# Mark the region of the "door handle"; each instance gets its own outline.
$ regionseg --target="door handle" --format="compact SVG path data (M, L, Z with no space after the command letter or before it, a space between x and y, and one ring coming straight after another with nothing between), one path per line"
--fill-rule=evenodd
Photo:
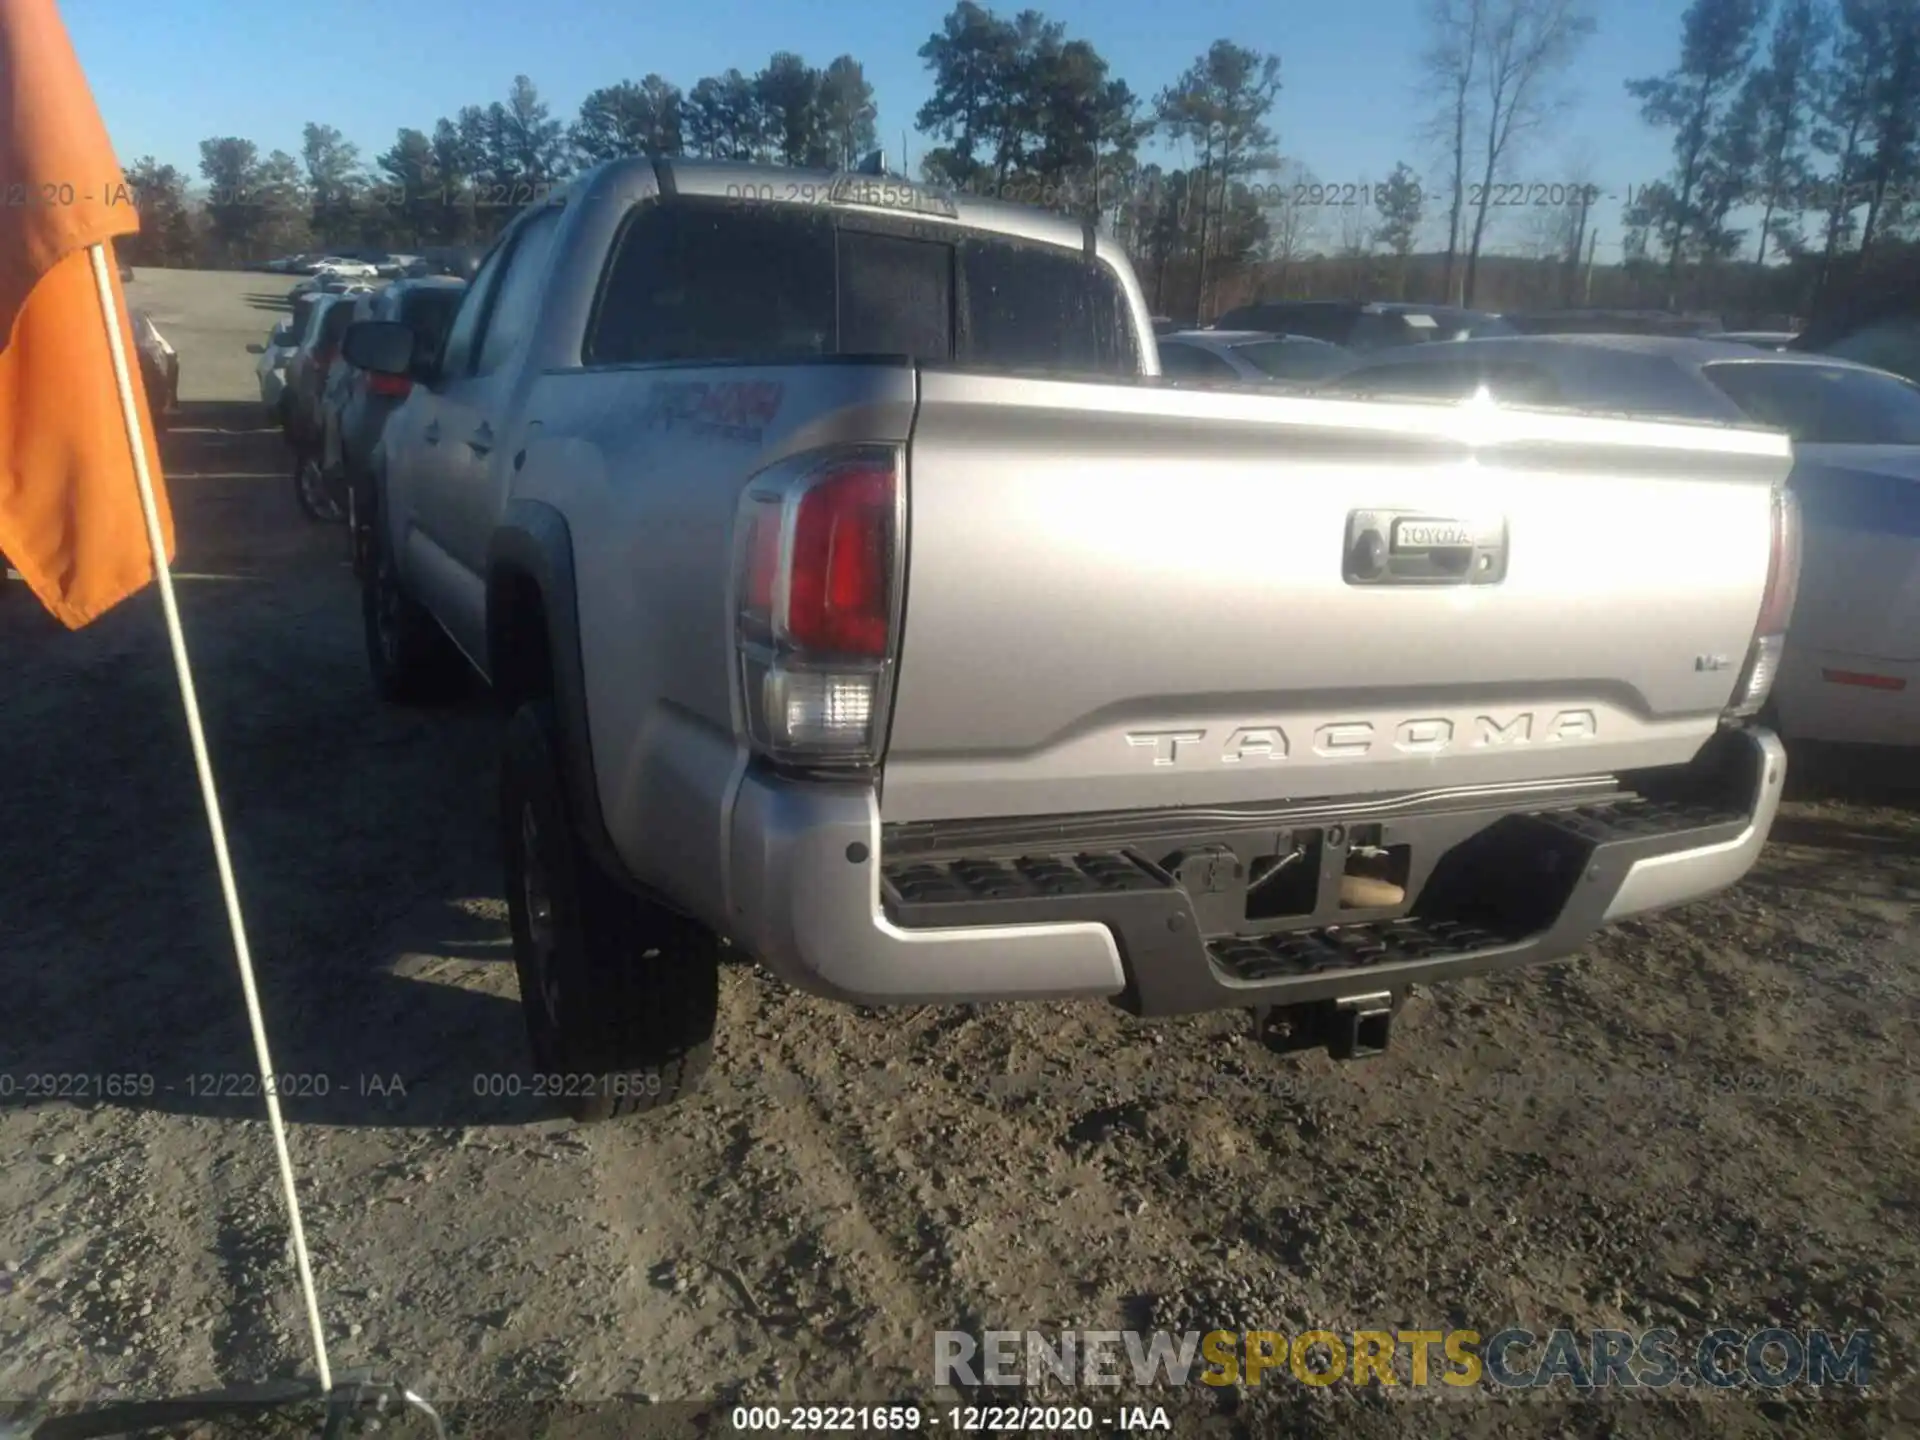
M493 434L489 424L483 422L467 442L476 455L487 455L493 447Z
M429 445L438 444L441 436L440 427L437 418L429 422L423 433L422 439Z

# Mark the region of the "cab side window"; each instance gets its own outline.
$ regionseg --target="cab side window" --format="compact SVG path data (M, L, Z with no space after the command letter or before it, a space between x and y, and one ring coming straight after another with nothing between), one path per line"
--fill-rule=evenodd
M467 290L448 335L442 354L441 374L449 379L470 374L485 311L504 268L507 245L498 241L483 261Z
M529 218L518 228L486 316L477 359L471 371L478 376L498 370L532 334L536 324L550 256L561 213L551 207Z

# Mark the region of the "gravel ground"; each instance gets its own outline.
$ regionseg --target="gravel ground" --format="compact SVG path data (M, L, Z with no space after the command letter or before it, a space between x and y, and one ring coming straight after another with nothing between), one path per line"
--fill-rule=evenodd
M1124 1393L1170 1411L1181 1434L1709 1436L1913 1434L1919 1191L1912 1036L1920 985L1920 789L1857 757L1806 757L1762 866L1728 897L1612 931L1574 962L1417 994L1386 1057L1352 1066L1267 1054L1233 1015L1145 1025L1093 1004L861 1013L797 995L744 964L725 971L720 1049L706 1094L657 1118L578 1130L523 1093L523 1039L492 836L496 721L479 701L436 715L383 710L370 696L342 534L300 518L277 436L261 429L245 342L265 333L281 283L268 277L144 272L130 290L182 350L185 415L165 446L181 538L179 590L274 1044L336 1366L389 1366L446 1403L463 1433L635 1433L649 1414L691 1434L707 1423L687 1402L930 1400L933 1331L999 1328L1672 1328L1685 1337L1779 1325L1877 1332L1871 1391L1637 1395L1265 1386ZM241 1001L155 599L141 596L84 633L66 636L17 593L0 603L0 934L0 1402L174 1392L298 1371L305 1341Z

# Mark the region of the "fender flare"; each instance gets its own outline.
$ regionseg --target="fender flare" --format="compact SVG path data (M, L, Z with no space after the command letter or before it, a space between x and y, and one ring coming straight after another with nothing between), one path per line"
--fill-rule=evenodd
M634 884L607 831L597 787L581 649L576 580L570 530L563 515L551 505L524 498L511 499L489 542L486 571L488 598L487 635L491 652L496 622L493 610L496 577L506 571L526 577L540 593L546 621L554 706L560 726L561 761L571 809L579 837L603 872L630 885ZM498 674L498 667L489 653L488 674Z

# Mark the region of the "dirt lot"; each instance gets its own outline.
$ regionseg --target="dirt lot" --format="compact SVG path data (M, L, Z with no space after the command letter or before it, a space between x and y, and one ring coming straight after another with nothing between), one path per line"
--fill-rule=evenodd
M182 350L187 415L165 445L181 535L179 590L248 912L336 1364L396 1367L475 1435L566 1417L567 1432L633 1433L650 1414L689 1432L705 1423L690 1402L929 1400L934 1330L1003 1328L1672 1328L1691 1344L1718 1326L1876 1331L1872 1391L1571 1395L1267 1385L1151 1393L1187 1434L1576 1435L1913 1434L1920 1205L1914 1029L1920 985L1920 801L1871 764L1880 794L1860 792L1844 756L1806 765L1758 874L1729 897L1610 933L1578 962L1416 995L1386 1058L1353 1066L1269 1056L1231 1015L1147 1026L1095 1005L862 1014L797 996L745 965L725 973L721 1045L709 1093L662 1118L577 1130L517 1093L524 1049L493 844L494 719L480 702L438 715L383 710L370 695L342 536L298 515L277 436L262 430L245 343L265 333L280 280L144 272L130 290ZM0 604L0 1340L0 1401L175 1391L299 1370L305 1342L234 969L155 599L150 595L70 637L16 594ZM102 1094L116 1075L152 1094Z

